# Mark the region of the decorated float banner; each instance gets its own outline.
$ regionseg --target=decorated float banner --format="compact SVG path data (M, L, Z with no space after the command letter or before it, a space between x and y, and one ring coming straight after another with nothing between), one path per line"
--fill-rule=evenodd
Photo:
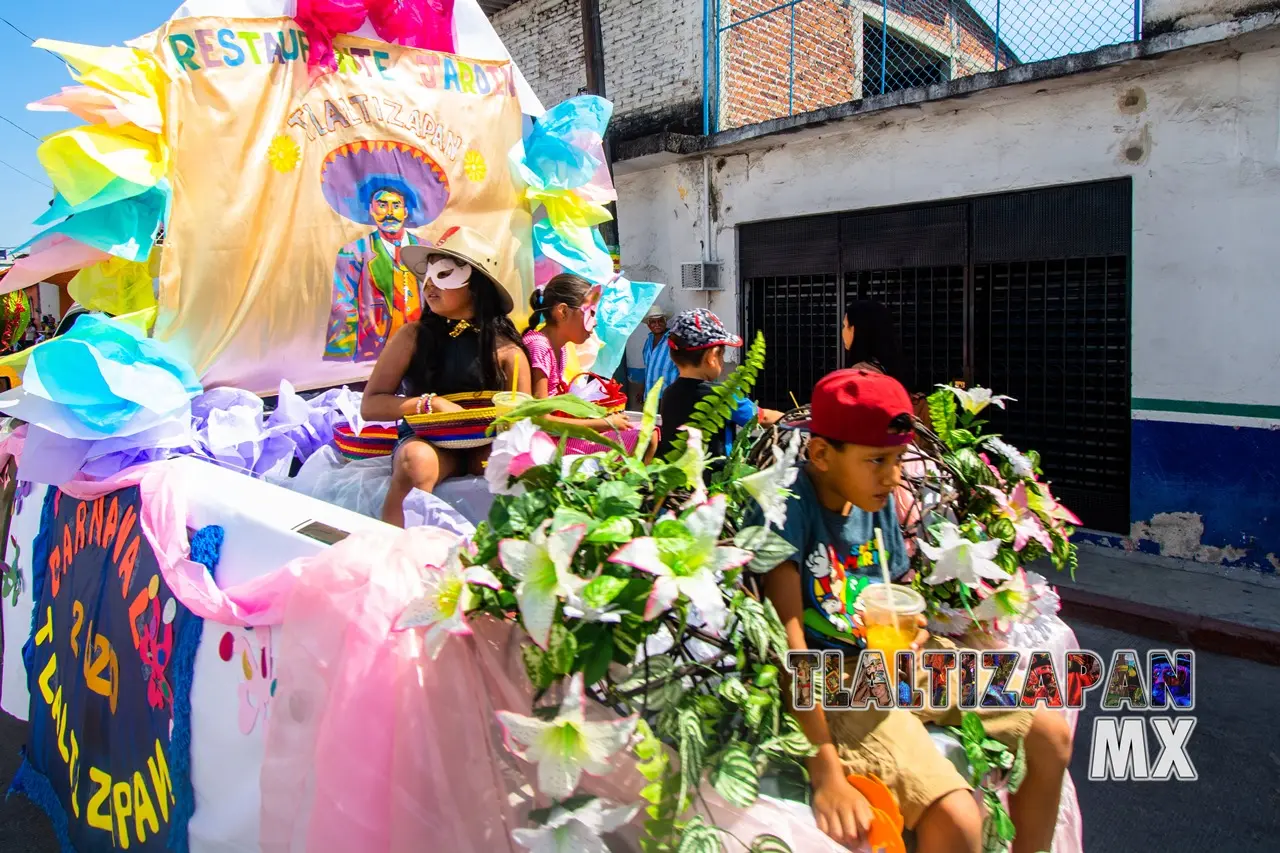
M186 18L170 22L147 38L169 76L165 137L171 152L172 209L166 229L155 337L177 343L209 385L229 384L270 394L285 377L302 389L363 380L390 336L424 308L419 286L398 257L404 245L431 244L456 225L472 228L492 242L502 281L518 306L526 306L532 282L531 217L510 177L507 154L523 134L512 63L475 60L344 36L335 39L339 69L310 80L307 37L291 19L249 20Z
M13 785L48 811L64 847L82 851L165 851L173 838L185 849L186 821L191 805L185 756L176 756L170 740L175 720L175 692L181 695L190 676L190 659L177 646L198 642L199 620L175 599L162 578L154 551L140 528L140 491L135 485L90 501L77 500L53 488L47 494L42 524L33 550L34 623L25 651L30 697L30 731L25 763ZM176 671L186 657L186 678Z

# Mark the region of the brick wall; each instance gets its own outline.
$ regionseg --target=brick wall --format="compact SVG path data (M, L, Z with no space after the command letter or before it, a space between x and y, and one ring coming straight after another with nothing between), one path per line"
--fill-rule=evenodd
M790 9L782 9L724 32L720 47L720 128L731 128L858 99L879 92L879 59L868 73L862 60L864 21L878 26L883 16L880 0L805 0ZM615 104L613 133L622 140L662 130L701 134L703 0L600 0L607 97ZM522 0L493 16L494 26L534 90L549 107L578 93L586 84L580 0ZM991 70L995 43L989 28L960 0L888 0L889 32L948 64L947 78ZM721 27L778 6L781 0L711 0L718 4ZM890 72L910 59L891 51L886 61ZM789 84L793 10L795 81ZM1008 56L1002 56L1002 67L1012 63Z
M883 4L866 0L807 0L792 7L773 12L725 31L721 41L721 112L718 125L723 129L761 122L791 113L801 113L879 93L879 59L875 68L865 69L862 57L864 29L869 24L877 28L886 16ZM965 3L948 0L891 0L887 4L889 32L950 64L950 78L993 69L994 41L989 30ZM720 26L742 21L780 5L776 0L720 0ZM912 59L889 48L885 70L891 75ZM791 61L795 70L794 82L788 86ZM1009 57L1003 56L1002 67L1010 63ZM794 10L794 50L792 19Z
M618 138L632 138L661 130L700 133L702 102L702 0L600 0L606 95L616 106L612 128ZM586 84L580 0L522 0L492 17L495 29L535 91L548 107L577 94Z

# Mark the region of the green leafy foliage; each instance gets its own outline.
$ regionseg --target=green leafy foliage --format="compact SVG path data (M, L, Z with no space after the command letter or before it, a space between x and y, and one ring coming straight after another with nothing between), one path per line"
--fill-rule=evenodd
M729 803L740 808L749 808L759 796L759 772L746 745L739 743L735 743L721 753L712 766L711 777L715 790Z
M736 407L736 401L748 397L765 362L766 348L764 336L758 332L741 364L725 382L715 386L710 394L696 405L688 426L698 429L705 436L711 436L725 429ZM687 446L687 434L682 432L673 439L672 449L666 457L667 463L674 463L684 452Z
M1003 853L1014 838L1014 826L1000 798L993 778L1000 773L1006 774L1010 793L1015 793L1025 777L1026 769L1025 749L1020 741L1016 753L1012 752L1002 743L987 736L979 715L972 712L964 712L961 726L948 728L959 739L970 768L970 783L982 793L987 813L983 828L984 853Z
M787 843L777 836L769 834L765 834L756 837L748 849L748 853L793 853L792 849Z
M750 572L762 574L767 573L793 556L796 550L789 542L767 527L757 526L747 528L739 532L733 541L735 546L752 552L754 556L747 568Z
M933 429L947 446L951 447L951 433L955 429L957 405L956 399L953 393L945 389L938 389L931 394L927 400L930 417Z

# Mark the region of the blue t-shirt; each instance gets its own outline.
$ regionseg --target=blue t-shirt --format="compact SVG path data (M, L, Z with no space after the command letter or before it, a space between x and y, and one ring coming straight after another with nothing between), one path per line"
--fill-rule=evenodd
M861 647L862 642L850 633L856 598L866 584L882 582L875 531L880 528L889 562L891 579L897 580L908 572L910 566L892 495L885 507L873 514L853 507L847 517L826 509L820 502L807 472L802 468L791 490L794 496L788 500L786 522L779 534L797 550L792 558L800 568L803 598L805 608L804 621L806 640L812 649Z

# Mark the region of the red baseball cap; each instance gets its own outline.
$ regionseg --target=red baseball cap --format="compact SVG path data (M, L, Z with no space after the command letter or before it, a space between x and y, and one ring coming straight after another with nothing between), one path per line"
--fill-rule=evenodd
M809 420L796 426L821 437L847 443L873 447L889 447L909 444L913 437L913 430L896 429L893 422L902 416L913 417L913 407L907 391L895 378L866 370L845 369L829 374L819 381L812 394Z

